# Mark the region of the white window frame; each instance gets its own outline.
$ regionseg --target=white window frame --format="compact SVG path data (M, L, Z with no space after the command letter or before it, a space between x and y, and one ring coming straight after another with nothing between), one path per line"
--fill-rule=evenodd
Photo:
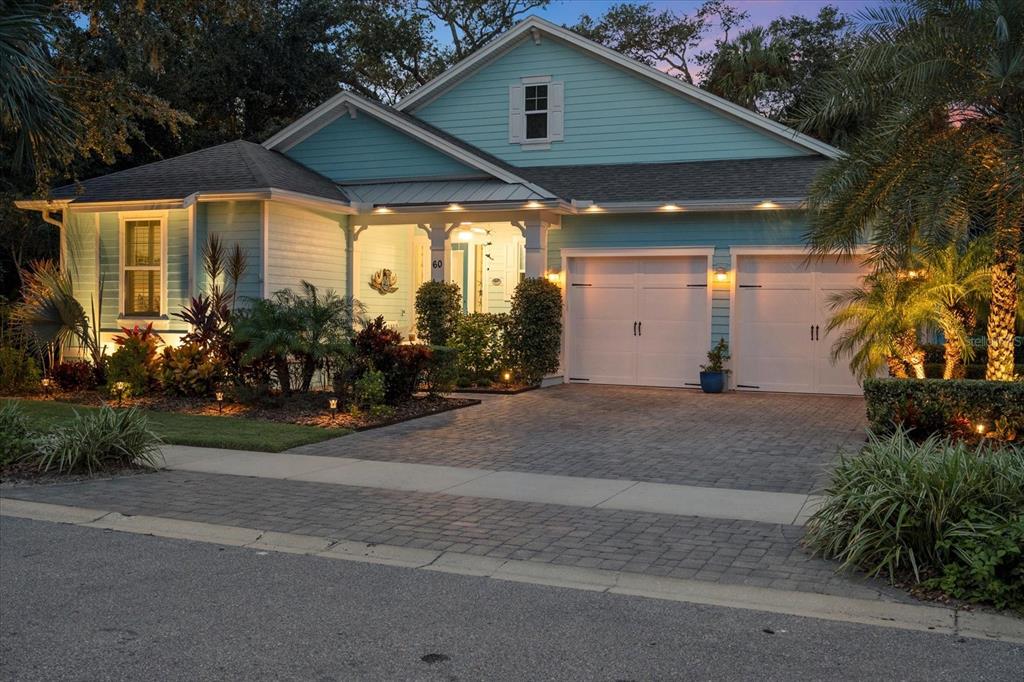
M509 117L509 143L518 145L522 150L537 150L550 149L551 143L564 140L564 83L553 81L552 76L528 76L520 78L518 83L510 86ZM543 110L526 112L526 88L543 84L547 89L547 107ZM546 116L546 138L526 138L527 115L542 113Z
M548 77L546 81L540 82L526 82L527 78L523 80L523 136L524 144L544 143L551 141L550 130L550 78ZM527 95L527 89L533 87L541 87L545 87L545 105L544 109L530 110L526 109ZM545 120L545 136L532 138L528 136L528 120L531 115L539 115L543 113Z
M146 212L119 212L118 285L118 296L119 320L140 321L168 319L167 265L168 243L168 211L150 211ZM126 266L126 223L138 220L157 220L160 224L160 266ZM157 316L128 314L127 310L125 281L127 270L159 270L160 290L159 310Z

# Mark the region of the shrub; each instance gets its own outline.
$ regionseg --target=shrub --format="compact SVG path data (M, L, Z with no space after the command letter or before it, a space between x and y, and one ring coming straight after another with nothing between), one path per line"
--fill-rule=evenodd
M543 278L528 278L519 283L513 295L509 324L509 344L513 351L517 371L526 383L537 383L547 374L555 372L559 367L559 356L562 328L562 307L561 290L557 285Z
M424 383L429 395L436 396L450 393L455 387L458 379L459 369L458 359L459 353L456 349L446 346L430 346L430 360L424 374Z
M459 375L470 382L493 381L501 370L508 366L506 346L506 330L508 326L508 316L503 314L474 313L460 317L450 344L458 353Z
M423 283L417 291L415 300L416 330L420 340L435 345L446 345L455 331L457 322L462 310L462 299L459 287L455 283L430 281Z
M430 357L429 347L421 344L401 345L402 336L398 331L388 327L382 315L378 316L357 333L354 340L356 359L365 368L373 368L383 373L385 388L385 402L392 405L411 399L423 373L427 368Z
M96 370L90 363L83 361L64 361L54 366L51 370L50 375L60 389L67 391L80 391L93 389L96 385Z
M40 371L35 361L24 349L10 346L0 346L0 392L7 394L19 393L38 390L40 386Z
M146 327L122 328L123 335L114 337L114 342L118 347L108 361L107 371L109 382L123 382L129 385L132 395L144 395L158 382L160 359L157 350L160 338L149 323Z
M15 401L5 401L0 408L0 466L6 465L19 460L33 452L34 448L33 440L36 436L31 428L29 420L19 407Z
M117 410L104 406L97 411L86 414L79 414L66 425L58 428L42 439L36 455L40 470L64 473L90 473L107 469L136 466L157 469L162 458L159 449L160 439L149 430L147 420L143 414L135 409Z
M385 398L384 374L378 370L370 368L354 381L353 392L355 404L362 409L371 409L383 403Z
M932 435L963 437L971 432L974 426L981 424L987 431L992 429L997 421L1003 421L1012 430L1024 435L1024 382L996 382L973 380L952 380L866 379L864 383L864 392L867 404L867 416L872 430L878 433L888 433L905 428L914 438L922 439Z
M165 390L182 396L199 397L211 395L225 378L225 369L223 363L211 352L194 342L175 347L165 347L162 354L161 373L161 381Z
M1006 527L1016 528L1024 511L1024 450L1017 448L992 449L989 445L974 447L932 437L917 445L902 432L887 436L872 435L861 456L842 458L826 491L826 500L807 523L806 543L818 553L840 560L844 567L856 566L876 575L885 572L892 580L909 576L917 583L930 576L942 576L926 584L940 584L968 598L1019 605L1024 583L1020 553L1005 551Z

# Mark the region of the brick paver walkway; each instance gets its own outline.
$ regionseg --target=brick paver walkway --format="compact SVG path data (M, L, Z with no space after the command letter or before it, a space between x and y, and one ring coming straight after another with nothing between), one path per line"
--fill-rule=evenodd
M678 516L351 487L329 484L176 471L58 485L24 485L0 489L4 497L67 505L357 541L628 572L864 598L908 599L905 595L879 582L834 573L835 564L808 556L798 545L803 529L787 525Z
M854 452L864 443L866 423L862 398L852 397L741 393L709 395L697 391L603 386L568 385L488 400L481 405L294 449L296 453L601 478L623 479L726 488L806 493L818 488L839 450Z

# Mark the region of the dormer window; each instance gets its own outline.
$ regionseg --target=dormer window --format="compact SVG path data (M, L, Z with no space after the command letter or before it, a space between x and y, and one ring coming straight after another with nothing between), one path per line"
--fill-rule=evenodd
M528 85L524 87L525 97L525 136L526 140L548 140L548 84L539 85Z
M549 149L551 142L564 140L564 82L553 82L550 76L531 76L522 78L519 84L509 86L509 142L521 145L523 149Z

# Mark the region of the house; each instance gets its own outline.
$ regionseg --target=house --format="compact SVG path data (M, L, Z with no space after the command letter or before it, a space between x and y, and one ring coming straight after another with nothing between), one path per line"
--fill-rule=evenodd
M167 340L187 330L171 313L206 286L199 253L209 234L244 247L250 264L239 293L263 298L305 280L355 297L407 334L414 328L414 292L424 280L450 280L460 284L465 311L507 312L515 285L524 277L546 276L562 286L566 305L561 381L679 387L694 386L708 347L723 337L732 344L732 384L737 390L854 393L861 391L844 363L831 363L827 326L829 293L857 283L858 263L808 260L802 238L808 226L805 202L812 179L838 150L537 18L529 18L391 108L343 91L260 144L238 141L55 189L49 200L19 202L61 227L63 257L85 307L102 297L102 330L113 335L119 326L151 322ZM387 269L395 286L373 288Z

